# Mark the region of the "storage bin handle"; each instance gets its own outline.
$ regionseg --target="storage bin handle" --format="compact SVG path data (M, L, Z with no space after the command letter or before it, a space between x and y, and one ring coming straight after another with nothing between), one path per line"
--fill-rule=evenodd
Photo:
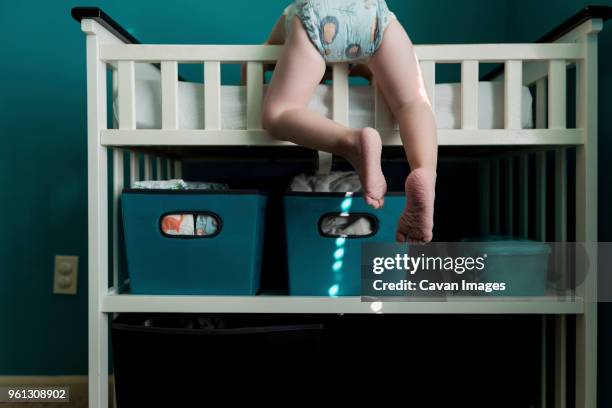
M377 234L379 229L379 220L374 214L366 213L357 213L332 212L321 215L318 224L318 231L323 237L332 238L365 238L373 236Z
M160 215L158 223L160 233L164 238L181 239L189 239L212 238L220 234L223 225L221 217L217 214L210 211L190 210L178 210L176 211L169 211Z

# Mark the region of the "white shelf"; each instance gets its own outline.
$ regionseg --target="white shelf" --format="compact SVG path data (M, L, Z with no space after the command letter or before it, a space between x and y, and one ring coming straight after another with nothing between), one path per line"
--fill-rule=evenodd
M128 130L109 129L101 131L101 145L118 147L133 146L283 146L295 146L291 143L279 141L271 138L264 130L227 130L189 130L185 129L177 130L135 129ZM540 146L548 145L569 146L580 145L584 143L583 129L483 129L477 130L455 129L438 129L438 145L443 146ZM384 146L402 146L399 130L381 131Z
M168 313L265 313L364 314L380 313L391 314L563 314L581 314L585 311L583 301L579 298L542 297L502 298L483 298L473 297L455 298L446 301L426 299L400 302L362 302L360 297L341 297L335 298L323 297L271 296L270 295L250 296L186 296L117 294L111 291L102 298L101 310L106 313L129 312Z

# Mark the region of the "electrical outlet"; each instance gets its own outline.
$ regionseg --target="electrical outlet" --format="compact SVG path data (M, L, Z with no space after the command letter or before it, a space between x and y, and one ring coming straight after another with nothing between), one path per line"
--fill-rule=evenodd
M55 259L54 278L54 283L53 294L76 294L77 290L78 262L78 256L68 256L56 255Z

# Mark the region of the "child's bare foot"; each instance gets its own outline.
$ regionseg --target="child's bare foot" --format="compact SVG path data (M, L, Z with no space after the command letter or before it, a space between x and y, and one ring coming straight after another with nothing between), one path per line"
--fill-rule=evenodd
M399 220L396 235L396 240L400 242L426 243L431 241L432 238L435 190L435 185L436 173L420 168L412 171L406 180L405 185L407 200L407 205Z
M381 164L382 142L379 134L375 129L367 127L361 130L356 146L357 152L357 157L351 161L358 173L361 180L364 197L365 202L375 208L381 208L384 204L384 199L387 189L386 181L381 168Z

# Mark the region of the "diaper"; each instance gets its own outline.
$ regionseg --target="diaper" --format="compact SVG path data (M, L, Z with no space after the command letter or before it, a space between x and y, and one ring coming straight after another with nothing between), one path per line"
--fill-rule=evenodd
M197 214L168 214L163 216L160 226L162 231L165 235L176 236L185 236L189 237L194 236L198 236L202 237L215 235L219 229L219 223L216 217L211 215Z
M396 17L388 10L385 0L295 0L285 11L286 33L290 33L293 17L297 16L302 23L312 43L320 53L326 62L350 62L362 60L366 60L375 53L382 41L384 31L388 25L390 20Z
M161 229L163 233L167 235L186 236L194 236L194 219L193 215L189 214L170 214L164 216L161 222Z
M208 215L197 215L196 222L195 230L195 234L199 236L208 236L216 234L219 228L218 222L216 218L212 216Z

